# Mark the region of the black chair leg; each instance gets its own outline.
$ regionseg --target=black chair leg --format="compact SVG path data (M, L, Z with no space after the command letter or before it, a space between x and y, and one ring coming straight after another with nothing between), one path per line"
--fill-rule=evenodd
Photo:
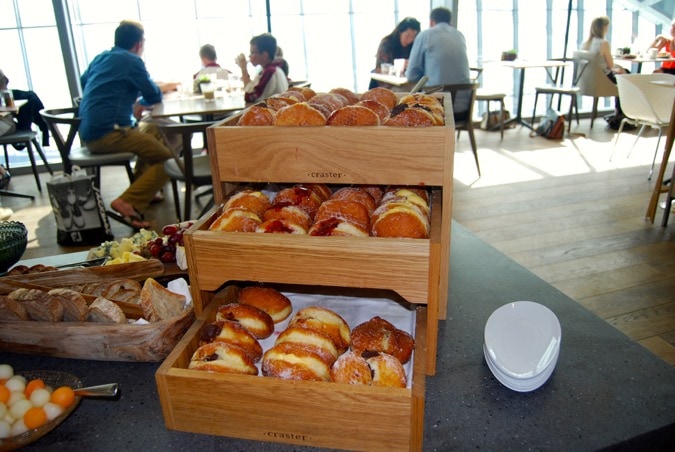
M531 123L532 127L533 129L534 127L535 122L536 110L537 102L539 93L537 92L535 95L534 105Z
M36 164L35 158L33 153L32 144L29 140L26 143L26 150L28 154L30 160L33 173L40 193L42 192L41 184Z
M181 216L180 198L179 196L178 185L177 181L173 180L171 182L172 186L172 190L174 199L174 204L178 223L182 221Z
M50 175L54 174L48 162L45 154L37 138L33 138L32 142L35 146L35 147L43 162Z

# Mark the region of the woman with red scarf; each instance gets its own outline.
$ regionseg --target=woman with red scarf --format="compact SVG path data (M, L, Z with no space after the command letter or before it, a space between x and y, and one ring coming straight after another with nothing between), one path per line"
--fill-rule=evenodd
M279 62L275 60L277 52L277 45L276 40L270 33L265 33L252 38L250 42L250 50L249 59L252 65L257 67L259 66L263 68L252 79L248 71L246 58L244 54L240 54L236 59L236 64L242 69L242 80L245 86L245 99L247 103L257 102L273 95L282 93L288 89L288 79L281 67Z

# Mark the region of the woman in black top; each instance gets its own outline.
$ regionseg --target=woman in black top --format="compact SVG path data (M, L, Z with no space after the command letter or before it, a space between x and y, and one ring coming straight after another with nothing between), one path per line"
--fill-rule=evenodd
M394 60L399 58L408 59L413 42L415 38L420 31L420 22L414 18L410 17L406 17L399 23L391 33L383 38L380 43L377 51L376 60L376 67L372 72L381 73L381 65L385 63L393 64ZM369 90L381 85L376 81L371 79Z

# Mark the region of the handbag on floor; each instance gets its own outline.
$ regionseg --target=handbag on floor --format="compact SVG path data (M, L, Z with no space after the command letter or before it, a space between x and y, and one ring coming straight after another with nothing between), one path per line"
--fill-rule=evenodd
M565 120L563 115L557 111L549 107L545 116L541 120L538 126L530 135L531 137L542 136L545 138L558 141L563 139L565 127Z
M114 238L99 190L94 184L93 177L81 171L74 171L72 175L66 174L56 175L46 183L57 226L57 243L66 246L97 245Z

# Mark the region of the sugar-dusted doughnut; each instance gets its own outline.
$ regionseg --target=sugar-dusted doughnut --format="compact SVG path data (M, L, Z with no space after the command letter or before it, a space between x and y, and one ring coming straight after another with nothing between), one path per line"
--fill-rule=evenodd
M360 187L342 187L334 192L331 196L331 199L344 200L358 202L362 204L367 208L369 215L373 213L377 205L374 199L367 191Z
M322 93L316 95L308 101L308 104L318 109L323 113L326 119L334 111L344 106L348 105L347 99L342 96L333 94L326 93Z
M412 204L419 208L424 214L428 216L430 210L428 202L422 197L413 191L405 189L398 189L400 190L387 192L383 197L381 201L381 204L392 202L400 202Z
M222 342L214 342L200 346L194 353L189 364L189 369L199 370L212 372L233 373L239 374L258 375L258 370L253 360L244 349L235 345Z
M216 316L216 320L226 320L235 321L239 323L243 326L257 338L262 339L269 337L274 332L274 324L273 320L269 314L255 306L237 303L230 303L219 306Z
M314 330L309 329L296 326L290 326L280 333L275 342L275 345L286 342L300 344L312 348L315 352L321 356L324 361L332 365L338 357L339 353L332 340L323 334Z
M271 207L264 212L263 217L264 222L271 220L279 219L288 220L308 231L311 223L311 219L307 213L299 207L291 205L287 205L285 206L281 206Z
M389 202L380 205L373 213L371 217L371 234L376 237L405 238L428 238L430 225L428 218L418 207L411 203L407 202Z
M384 191L382 187L378 185L364 185L359 187L370 194L377 206L380 203L384 193Z
M404 104L410 106L410 107L418 105L424 107L426 107L427 111L431 111L438 114L442 116L444 115L444 108L442 103L440 99L432 95L423 93L413 93L404 96L399 100L399 105Z
M304 187L298 186L286 188L278 192L273 200L272 207L297 206L306 212L310 217L313 220L321 204L321 200L314 191Z
M322 357L309 347L294 343L289 342L285 342L274 346L266 351L263 356L262 363L262 375L292 380L303 380L326 381L330 381L330 365L325 362Z
M369 109L376 113L379 119L380 124L383 124L388 118L390 114L391 109L379 102L374 100L362 100L353 105L364 107Z
M349 105L333 111L326 121L326 125L331 126L376 126L380 125L380 120L378 115L372 110L363 106Z
M256 228L261 222L260 218L253 212L247 209L238 207L240 208L232 208L224 210L218 218L209 226L209 230L213 230L229 232L254 232Z
M223 209L226 209L238 207L245 208L253 212L260 218L261 218L264 212L271 206L271 202L268 196L264 193L260 191L250 190L243 190L232 195L226 202Z
M372 386L406 388L406 375L402 364L396 357L385 353L380 353L375 356L366 359L372 373Z
M331 368L331 381L338 383L349 384L372 385L372 372L367 360L358 354L352 351L348 351L340 355Z
M317 306L309 306L298 311L290 321L288 326L297 326L312 329L329 337L334 343L339 353L344 353L348 348L350 341L350 330L348 324L340 315L329 309Z
M280 109L276 112L274 125L279 126L324 126L326 123L326 117L318 110L306 102L300 102L295 104L286 106Z
M355 352L362 355L369 352L386 353L394 356L402 363L408 362L414 349L415 340L411 335L378 316L376 316L354 328L351 335L351 341L350 348Z
M316 92L312 89L309 87L302 87L294 86L288 88L288 91L296 91L302 93L304 97L307 101L311 100L315 95L316 97Z
M367 231L370 227L370 216L367 208L363 203L344 199L329 199L321 204L315 218L316 222L328 219L334 218L345 221L360 227Z
M390 89L382 87L375 87L363 93L361 97L361 101L369 100L373 100L378 102L386 106L390 110L394 108L398 104L399 100L395 92Z
M311 226L308 232L308 235L313 236L338 236L361 237L366 237L370 236L369 230L345 220L337 218L328 218L316 222Z
M251 332L238 322L229 320L218 320L203 326L199 333L200 345L207 343L218 342L224 342L238 346L245 350L251 357L254 361L258 361L262 355L262 347L256 338Z
M291 220L285 219L271 219L266 221L265 221L256 227L256 232L261 233L270 233L293 234L307 235L307 229L296 223Z
M343 96L347 101L349 105L353 105L361 100L360 96L352 91L346 88L338 87L339 88L334 88L329 91L329 94L335 94Z
M322 202L326 201L332 194L332 190L327 185L318 183L305 183L303 184L297 184L296 187L306 188L315 192Z
M436 125L437 121L430 111L422 108L410 107L405 104L400 104L392 109L389 119L385 120L384 126L411 127L428 127Z
M251 106L244 110L238 120L237 125L240 126L270 126L274 124L274 112L264 104L257 104Z
M305 102L308 100L305 96L300 90L296 90L288 89L288 90L278 95L279 97L286 98L292 98L296 100L296 102ZM275 97L277 96L273 96L271 97Z
M288 96L289 97L275 96L271 96L262 102L267 105L267 107L271 109L276 112L277 111L284 107L298 103L297 98Z
M410 191L414 193L418 196L422 198L428 205L430 201L429 193L427 189L421 187L415 186L390 186L386 188L384 194L393 192L397 192L401 190L405 190Z
M292 313L292 304L290 299L274 288L257 286L247 286L238 291L238 302L243 305L249 305L254 306L266 312L272 319L274 323L278 323L286 319Z

